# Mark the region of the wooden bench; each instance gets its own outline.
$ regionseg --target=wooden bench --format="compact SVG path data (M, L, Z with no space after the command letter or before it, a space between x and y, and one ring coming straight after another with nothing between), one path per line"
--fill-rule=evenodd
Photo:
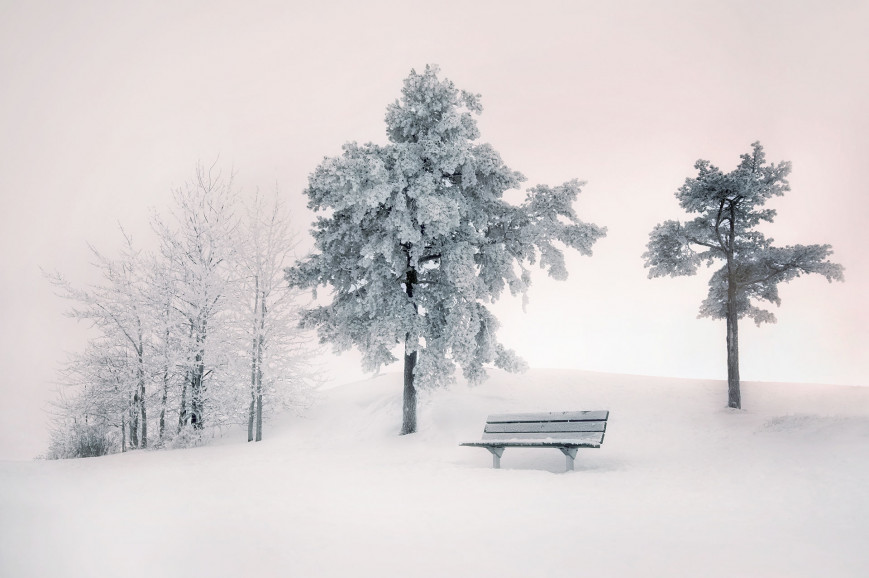
M572 412L555 412L489 415L481 441L475 442L466 442L459 445L486 448L493 456L493 468L500 468L500 459L506 447L538 447L559 449L566 457L566 470L574 470L574 460L578 448L599 448L603 442L609 411L574 411Z

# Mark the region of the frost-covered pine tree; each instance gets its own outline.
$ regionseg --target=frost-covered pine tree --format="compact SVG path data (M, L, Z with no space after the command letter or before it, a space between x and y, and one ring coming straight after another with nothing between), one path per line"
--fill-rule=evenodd
M318 328L322 342L332 342L338 351L355 346L362 352L364 368L370 371L397 360L392 351L399 343L404 345L404 391L402 435L416 431L416 389L451 382L457 364L471 382L485 378L484 363L515 371L524 363L495 339L498 322L486 307L508 288L513 295L526 292L531 280L527 266L538 262L555 279L567 278L562 247L571 247L588 256L594 243L605 234L605 229L579 220L573 206L582 184L574 180L555 187L540 185L529 190L525 202L516 207L502 199L505 191L518 187L525 177L506 167L491 145L474 142L480 137L474 115L481 113L480 96L456 89L451 81L438 79L438 67L429 65L421 75L413 71L405 81L400 100L388 106L386 118L388 145L346 143L340 157L326 158L312 174L306 191L311 209L321 213L314 225L315 251L286 273L290 284L304 288L331 287L332 302L305 312L304 325Z
M769 199L790 190L787 178L791 170L790 162L766 163L763 147L756 141L750 153L741 155L741 162L735 170L726 174L706 160L695 162L697 177L687 179L675 195L686 212L700 215L686 223L670 220L655 226L643 257L650 277L694 275L701 264L712 265L717 259L724 265L714 272L709 283L709 292L700 309L700 316L726 320L728 384L728 406L734 408L741 408L738 356L738 319L748 316L758 324L775 321L775 314L756 305L758 300L781 305L777 285L808 273L822 274L828 281L843 281L843 267L826 259L832 252L831 245L800 245L777 247L755 228L763 221L771 223L776 215L775 210L762 208Z

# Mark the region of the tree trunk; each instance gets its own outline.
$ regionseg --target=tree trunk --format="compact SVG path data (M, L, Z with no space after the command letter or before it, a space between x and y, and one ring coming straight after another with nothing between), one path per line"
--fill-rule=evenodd
M259 291L259 276L255 275L255 295L253 329L253 335L251 345L251 384L250 388L251 398L249 409L248 432L248 441L262 441L262 398L261 393L262 371L262 352L264 316L265 308L264 304L265 294Z
M257 358L256 389L256 442L263 440L262 439L263 383L263 370L262 372L265 340L265 318L267 313L266 300L266 295L263 290L259 300L260 304L259 323L256 354Z
M255 404L256 400L252 392L249 408L248 431L248 442L254 441L254 433L255 411Z
M138 447L138 425L139 409L138 388L134 394L132 402L128 409L130 417L129 434L130 448L134 449Z
M161 400L160 412L158 430L158 434L159 444L162 445L165 429L165 416L167 407L168 395L169 373L169 347L170 333L168 321L164 332L163 353L162 357L164 369L162 380L163 386ZM168 317L169 311L169 304L167 304L166 314Z
M263 360L262 359L262 336L259 337L258 358L256 380L255 399L256 403L255 414L255 441L260 442L262 439L262 416L263 406L262 383L263 374L261 369Z
M196 361L192 375L191 384L190 422L194 429L202 430L204 426L203 405L203 394L202 389L204 368L202 350L196 353Z
M147 416L145 400L145 385L143 380L140 387L140 405L141 427L140 448L147 449Z
M188 383L191 378L191 371L187 370L182 385L179 411L178 432L179 434L186 423L188 418L187 405L187 397Z
M138 368L137 373L139 405L138 410L141 417L141 430L140 447L144 449L147 448L147 418L145 394L145 378L143 352L140 350L138 353ZM141 342L141 334L140 336L140 344Z
M205 320L200 322L196 337L197 349L191 383L191 414L190 421L195 430L204 430L204 419L205 387L204 379L205 373L205 345L207 333L207 328Z
M728 382L728 406L732 408L741 409L741 401L738 350L738 320L734 302L729 301L727 308L727 360Z
M199 409L200 395L201 377L199 373L199 367L200 353L196 352L194 368L191 373L190 394L190 409L189 422L194 429L199 429Z
M727 257L727 272L728 290L727 294L726 327L728 386L728 406L732 408L741 409L741 402L738 351L738 322L736 269L734 261L735 217L735 206L731 203L730 210L729 239Z
M258 325L256 317L258 316L259 308L259 278L255 276L255 298L254 311L253 334L251 345L251 383L250 387L251 399L249 408L248 431L248 442L254 441L254 432L256 397L257 354L257 329Z
M254 441L254 429L257 422L257 378L258 366L256 354L256 338L254 338L254 343L252 348L251 363L251 385L250 389L251 397L249 408L248 431L248 442ZM258 430L257 435L261 436ZM259 441L259 436L256 441Z
M260 384L260 390L257 395L256 404L256 437L255 439L257 442L262 440L262 427L263 419L262 415L263 405L263 398Z
M163 384L163 388L161 400L161 407L159 421L159 440L162 444L165 428L165 418L168 396L168 384L169 382L168 365L164 365Z
M186 370L182 386L181 397L179 411L178 434L188 423L190 418L188 410L187 396L189 387L192 386L193 378L193 369L188 366ZM188 340L192 342L194 335L194 322L192 319L188 319L189 323L189 329Z
M417 358L417 351L412 351L409 355L407 352L411 345L409 341L410 335L406 336L404 366L403 416L401 435L415 433L417 429L417 394L414 382L414 370Z
M411 343L412 336L408 333L405 338L404 375L403 406L403 418L401 436L417 432L417 393L414 382L414 372L418 353L416 349L417 343ZM413 285L417 280L416 271L411 266L407 273L407 280L405 284L406 292L409 298L413 298Z
M125 419L123 413L121 415L121 431L122 453L126 452L126 438Z

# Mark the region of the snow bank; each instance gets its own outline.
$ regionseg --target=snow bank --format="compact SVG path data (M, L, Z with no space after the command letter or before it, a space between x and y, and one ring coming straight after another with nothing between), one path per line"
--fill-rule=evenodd
M162 452L145 452L61 462L0 462L0 576L417 576L575 576L591 573L602 576L869 576L869 554L864 547L869 521L869 388L793 384L744 384L744 411L727 410L724 383L536 369L519 377L494 371L487 384L422 395L418 434L399 437L401 375L387 375L323 392L323 400L304 418L285 417L267 426L263 443L248 444L227 439L210 447ZM611 413L605 441L601 449L579 450L575 472L565 473L562 453L547 449L507 449L496 471L486 450L458 446L458 442L479 439L487 413L497 412L610 409Z

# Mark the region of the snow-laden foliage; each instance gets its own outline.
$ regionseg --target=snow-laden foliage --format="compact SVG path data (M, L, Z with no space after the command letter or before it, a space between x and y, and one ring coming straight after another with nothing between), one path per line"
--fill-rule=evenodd
M701 305L700 316L728 320L728 371L731 388L731 406L739 408L737 325L738 318L749 317L758 325L776 320L772 312L759 306L763 301L780 306L778 284L811 273L823 275L828 281L843 280L843 267L827 259L832 253L831 245L798 245L778 247L755 227L764 222L772 223L777 212L763 207L767 201L790 190L787 178L791 170L790 162L767 163L762 145L755 141L750 153L741 155L741 161L735 170L726 174L706 160L698 160L695 165L698 176L686 179L685 184L675 193L680 205L686 212L699 215L688 222L669 220L655 226L643 256L650 277L694 275L702 265L712 266L716 261L723 263L710 277L708 295Z
M507 167L491 145L475 142L480 135L474 116L481 113L480 96L456 89L451 81L438 79L438 67L429 65L421 75L413 71L404 83L401 99L388 106L385 120L389 145L346 143L341 156L325 159L311 175L306 191L311 209L319 213L313 227L315 251L286 273L292 285L315 290L321 285L332 289L331 303L310 309L304 316L305 326L318 328L321 339L341 351L355 346L361 351L365 370L373 370L397 360L392 349L404 342L406 357L419 355L413 373L417 386L432 387L450 382L458 365L466 377L476 382L485 377L485 363L515 371L524 366L517 356L496 340L497 321L486 306L508 289L513 295L527 292L531 279L529 267L537 263L558 280L567 276L562 249L570 247L590 256L593 244L605 234L605 229L579 220L573 206L583 184L576 179L555 187L542 185L529 189L525 202L516 207L502 199L505 191L519 187L525 177Z
M200 168L193 182L175 191L175 206L168 219L157 219L155 226L160 236L162 257L172 290L170 302L174 333L179 336L179 364L184 376L181 382L179 428L190 427L200 431L212 419L221 422L227 419L227 411L214 406L214 400L229 397L221 394L220 390L233 391L232 384L227 381L232 348L228 335L229 304L228 300L230 263L236 250L238 221L235 212L237 197L231 181L214 172Z
M239 372L249 375L249 386L243 398L248 402L248 441L262 441L263 416L287 409L299 411L310 403L310 394L319 378L310 361L317 352L311 345L313 338L300 328L300 291L288 287L284 279L284 270L294 259L294 250L298 243L289 225L289 217L277 193L270 201L257 192L251 202L244 204L244 215L240 222L239 234L246 242L236 244L230 277L235 281L229 286L230 309L234 331L247 353L233 357Z
M689 222L667 221L656 226L651 234L647 252L643 256L651 278L664 276L694 275L702 263L712 265L717 258L725 263L711 278L709 294L701 307L701 316L726 319L727 289L729 279L736 288L736 309L738 317L751 317L757 324L776 321L773 313L758 307L756 301L766 301L779 306L777 285L808 273L819 273L830 281L843 279L842 267L826 259L832 252L831 245L772 247L773 239L768 239L754 228L761 222L772 222L777 212L761 207L773 196L780 196L790 189L787 177L791 170L791 163L766 164L762 145L755 141L751 153L741 155L742 161L734 171L726 174L705 160L696 161L697 177L688 179L676 194L680 205L687 213L700 213Z
M81 388L79 395L71 400L62 396L54 408L62 421L90 421L103 426L116 426L128 433L130 447L148 447L148 418L146 398L146 385L150 368L147 357L150 328L149 292L145 274L145 262L140 252L134 248L131 237L124 234L125 243L119 258L110 258L91 247L93 263L102 273L102 283L88 288L77 288L59 274L48 277L60 294L74 303L66 315L72 318L89 322L97 331L97 336L89 342L84 351L73 355L64 372L64 382ZM126 434L118 437L125 445Z
M154 217L154 229L160 241L160 252L151 255L136 249L129 236L119 257L109 258L93 249L94 264L103 276L101 282L86 288L76 287L57 273L49 277L61 296L71 300L70 317L90 323L95 331L83 351L73 355L61 374L64 387L53 407L53 448L75 447L79 440L93 440L93 428L114 433L106 438L114 451L153 446L179 447L197 444L205 431L245 423L262 439L262 419L282 409L301 409L307 405L316 376L311 363L314 352L307 344L313 340L299 327L297 294L283 282L283 269L288 265L294 244L286 215L277 198L268 206L258 194L252 204L243 205L229 179L200 168L194 181L175 191L175 207L167 215ZM77 454L51 450L50 455Z
M42 457L46 459L63 459L96 457L112 453L113 448L117 446L117 433L107 425L102 423L92 424L74 422L59 424L50 432L49 446L47 451Z

